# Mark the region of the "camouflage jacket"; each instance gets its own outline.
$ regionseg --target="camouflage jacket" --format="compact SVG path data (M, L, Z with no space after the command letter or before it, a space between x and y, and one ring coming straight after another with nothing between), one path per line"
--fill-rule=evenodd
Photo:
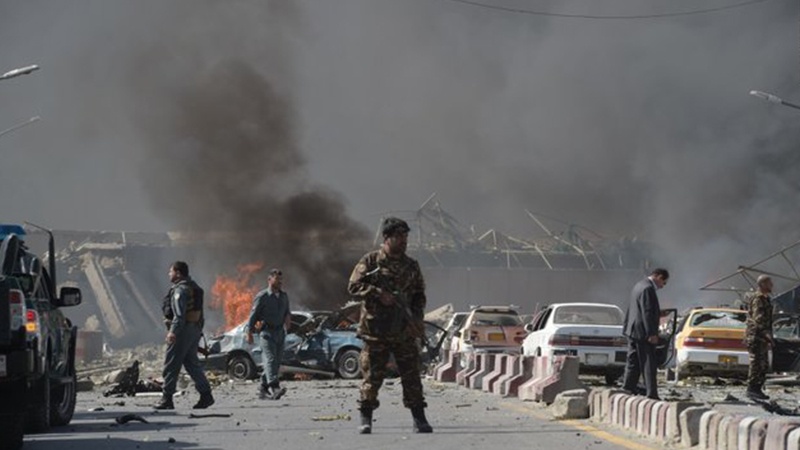
M387 339L398 339L410 335L417 337L422 337L424 311L426 306L425 286L421 270L417 261L406 255L391 258L381 249L366 254L360 260L352 272L348 286L349 293L357 300L362 302L358 333L359 337L366 340ZM380 296L385 291L391 292L398 300L396 305L386 306L380 302Z
M748 312L746 324L746 342L753 342L757 340L764 341L772 338L772 305L770 296L757 292L749 298L747 302Z

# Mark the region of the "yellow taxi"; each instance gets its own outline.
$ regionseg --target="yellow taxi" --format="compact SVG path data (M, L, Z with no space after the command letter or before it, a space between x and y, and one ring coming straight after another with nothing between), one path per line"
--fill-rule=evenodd
M712 376L746 376L748 370L749 358L744 338L745 334L747 313L743 310L722 307L702 308L698 307L686 312L675 337L675 365L673 382L691 376L701 375Z

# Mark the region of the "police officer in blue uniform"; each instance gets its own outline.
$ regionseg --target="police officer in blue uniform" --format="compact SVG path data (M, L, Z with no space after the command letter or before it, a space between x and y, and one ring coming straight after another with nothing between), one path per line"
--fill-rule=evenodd
M268 287L257 294L254 300L247 326L247 342L252 345L254 341L253 332L259 332L259 344L261 349L263 370L259 392L259 399L279 400L286 392L279 384L279 369L281 364L286 334L286 330L291 325L291 316L288 295L282 288L283 275L280 269L271 269L268 276Z
M160 410L174 410L173 399L181 366L183 366L194 382L201 399L192 407L196 409L205 409L214 403L210 385L205 375L197 354L198 345L201 337L204 322L203 311L203 290L189 276L189 269L186 262L176 261L170 266L169 275L172 286L164 301L163 308L168 332L166 336L167 348L163 373L164 383L161 401L154 408Z

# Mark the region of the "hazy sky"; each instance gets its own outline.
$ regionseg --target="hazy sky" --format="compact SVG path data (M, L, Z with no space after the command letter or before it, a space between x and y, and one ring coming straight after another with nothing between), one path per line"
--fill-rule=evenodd
M686 286L697 285L797 239L800 113L746 95L753 88L800 100L797 7L787 0L774 0L721 13L648 20L564 19L498 12L440 0L167 1L74 0L69 2L0 0L0 72L36 62L42 71L0 83L0 130L38 114L42 121L0 138L0 204L6 220L29 220L62 229L158 230L195 227L208 216L244 227L253 210L288 204L312 192L326 198L339 223L360 223L372 230L383 211L416 209L432 192L462 222L524 236L540 233L524 215L524 208L571 220L608 235L635 235L655 241L669 252L668 262ZM725 1L573 1L485 0L491 4L558 12L624 15L728 5ZM190 173L198 163L205 169L196 178ZM273 140L275 122L283 135Z

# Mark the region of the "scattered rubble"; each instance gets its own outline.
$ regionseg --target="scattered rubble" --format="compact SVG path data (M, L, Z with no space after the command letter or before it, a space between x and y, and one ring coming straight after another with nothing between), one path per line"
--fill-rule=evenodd
M588 392L586 389L575 389L562 392L556 395L555 399L550 407L553 415L556 420L580 419L585 419L589 417Z
M117 424L125 424L132 421L135 421L143 423L150 423L146 419L139 415L133 414L126 414L116 418L115 420Z

